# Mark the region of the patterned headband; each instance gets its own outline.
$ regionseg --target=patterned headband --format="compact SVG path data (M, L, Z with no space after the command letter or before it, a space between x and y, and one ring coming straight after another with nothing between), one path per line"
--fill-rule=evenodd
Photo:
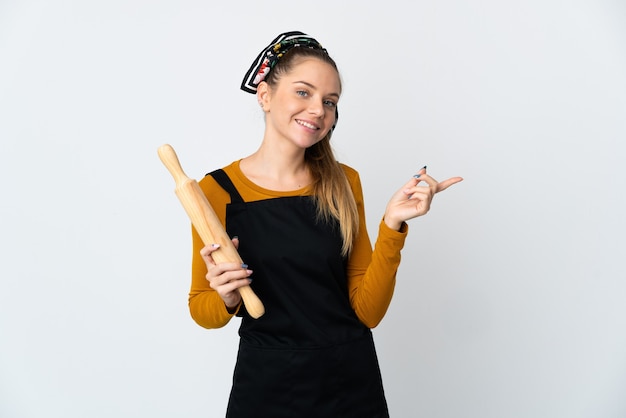
M279 34L257 57L250 68L247 72L241 85L241 89L249 93L256 94L257 87L267 76L271 70L282 56L293 47L304 47L321 50L327 52L317 40L301 32L295 31Z

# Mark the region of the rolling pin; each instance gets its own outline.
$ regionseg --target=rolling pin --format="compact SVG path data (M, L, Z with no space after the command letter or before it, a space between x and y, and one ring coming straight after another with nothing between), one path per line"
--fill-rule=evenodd
M159 157L174 179L176 184L175 193L183 206L197 232L205 245L219 244L220 248L211 254L216 263L227 262L242 264L243 262L240 256L199 185L196 181L187 177L182 168L174 150L170 145L166 144L158 148ZM250 287L246 285L238 289L246 309L250 316L256 319L263 315L265 310L261 301Z

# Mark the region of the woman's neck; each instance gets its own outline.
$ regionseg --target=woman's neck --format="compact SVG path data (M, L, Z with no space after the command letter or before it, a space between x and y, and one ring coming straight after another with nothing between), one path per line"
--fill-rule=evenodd
M262 144L260 148L254 153L249 156L242 159L240 163L240 169L246 177L256 184L266 189L278 191L288 191L300 189L310 184L312 180L308 167L304 159L304 150L276 150Z

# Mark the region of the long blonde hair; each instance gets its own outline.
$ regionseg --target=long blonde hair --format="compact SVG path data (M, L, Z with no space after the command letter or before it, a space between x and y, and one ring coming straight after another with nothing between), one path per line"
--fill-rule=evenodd
M336 159L330 143L332 129L323 139L305 151L305 159L313 179L313 194L316 202L318 219L328 222L334 219L338 222L343 241L342 253L345 257L351 252L353 242L358 232L359 224L359 217L354 196L346 175L340 164ZM297 58L316 58L331 65L339 74L336 63L325 51L308 48L296 47L291 49L280 58L265 80L271 87L275 87L282 75L289 73L300 60Z

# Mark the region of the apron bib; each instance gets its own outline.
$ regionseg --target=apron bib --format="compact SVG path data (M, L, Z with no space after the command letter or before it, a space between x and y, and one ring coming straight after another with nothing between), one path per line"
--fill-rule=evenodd
M388 417L379 368L371 332L357 317L349 302L345 258L341 256L342 239L337 223L318 220L315 203L312 196L284 197L245 203L225 172L218 170L210 174L232 197L226 211L226 229L229 235L239 237L239 254L254 272L251 286L265 306L265 314L257 319L250 318L243 306L238 315L242 317L239 349L227 414L227 418L262 417L275 418L288 417L369 418Z

